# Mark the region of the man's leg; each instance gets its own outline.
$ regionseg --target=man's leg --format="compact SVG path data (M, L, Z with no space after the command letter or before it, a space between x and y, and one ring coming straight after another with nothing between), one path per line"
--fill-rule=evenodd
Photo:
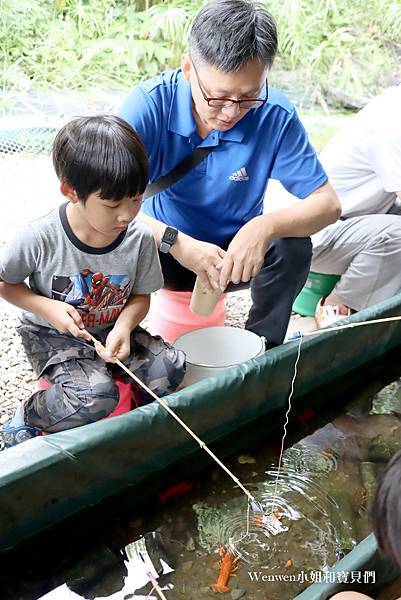
M48 433L69 429L97 421L107 416L117 406L119 398L118 389L103 360L99 358L95 359L73 359L49 366L43 374L46 380L53 385L50 389L36 392L24 403L24 420L27 425Z
M401 288L401 217L397 215L386 214L384 215L369 215L351 218L336 223L328 227L323 233L319 233L314 240L313 256L311 270L318 272L342 275L332 293L338 298L342 304L355 310L360 310L390 297L399 292Z
M271 348L282 343L287 329L294 300L302 288L308 275L311 257L311 243L310 238L283 238L274 240L270 242L263 266L258 275L251 280L251 291L252 305L246 327L251 331L266 338L266 347Z

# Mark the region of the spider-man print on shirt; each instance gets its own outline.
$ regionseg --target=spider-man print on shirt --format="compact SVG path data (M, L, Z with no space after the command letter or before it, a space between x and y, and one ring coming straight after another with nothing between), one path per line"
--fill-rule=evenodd
M80 313L85 327L90 329L111 323L117 319L129 296L132 285L127 275L106 275L101 272L93 272L86 268L75 276L54 276L52 282L52 299L67 302L75 307Z

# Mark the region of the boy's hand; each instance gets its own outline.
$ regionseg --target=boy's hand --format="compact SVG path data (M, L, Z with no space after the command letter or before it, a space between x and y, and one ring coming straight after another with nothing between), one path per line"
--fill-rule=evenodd
M126 328L120 328L115 325L108 335L104 347L99 343L95 343L95 347L96 351L101 358L107 362L115 362L115 358L122 360L128 357L130 353L130 331Z
M45 318L51 325L61 333L69 333L76 337L81 337L91 342L91 338L85 328L81 317L78 311L73 306L68 304L68 303L55 300L51 300L46 307L46 311Z

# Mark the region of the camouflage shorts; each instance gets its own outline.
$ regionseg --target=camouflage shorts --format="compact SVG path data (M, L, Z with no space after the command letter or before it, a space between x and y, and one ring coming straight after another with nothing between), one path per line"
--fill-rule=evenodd
M115 378L131 382L140 395L143 404L152 400L118 365L106 363L99 357L90 343L67 334L62 334L53 329L35 325L22 324L17 329L28 359L36 375L44 378L53 385L49 390L35 392L24 404L25 424L46 432L56 432L99 420L114 410L119 398ZM158 336L153 336L138 326L131 334L131 354L124 362L147 386L159 396L164 396L174 391L181 382L185 373L185 355ZM104 343L112 327L108 327L96 335Z

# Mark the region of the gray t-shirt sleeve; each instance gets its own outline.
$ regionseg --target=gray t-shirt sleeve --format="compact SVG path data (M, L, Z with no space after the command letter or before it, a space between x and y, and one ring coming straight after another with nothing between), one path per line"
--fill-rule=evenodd
M0 254L0 278L6 282L12 284L21 283L34 272L37 271L41 252L37 238L31 226L29 225L22 228L13 240L7 244Z
M131 294L148 294L159 290L163 285L163 277L155 241L152 232L149 230L142 238L135 279Z

